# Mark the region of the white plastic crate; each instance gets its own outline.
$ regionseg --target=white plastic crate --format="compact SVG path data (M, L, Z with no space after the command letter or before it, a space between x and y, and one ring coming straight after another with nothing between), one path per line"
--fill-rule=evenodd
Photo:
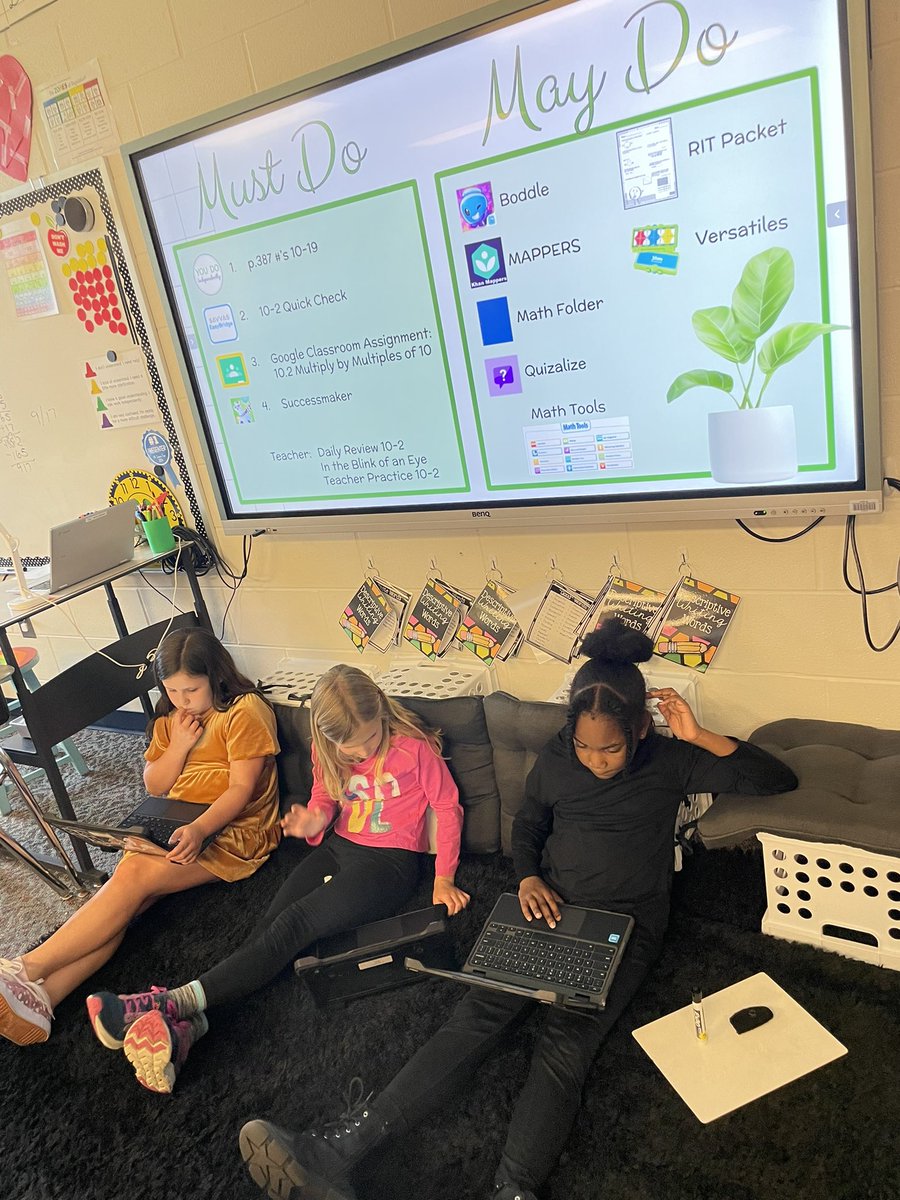
M763 850L768 906L761 926L764 933L833 951L873 964L900 970L900 859L841 844L810 843L767 833L757 834Z
M313 659L283 658L278 662L272 672L260 681L265 686L267 698L276 703L290 705L300 705L308 698L320 676L343 659L336 655L332 658ZM377 672L371 665L363 663L352 663L373 678L377 678Z
M395 697L412 696L437 699L468 695L483 695L493 689L491 670L483 666L454 663L445 665L413 662L397 662L376 676L380 687L388 694Z
M479 664L433 664L424 662L388 660L383 668L367 662L352 663L373 678L386 693L397 697L414 696L437 699L465 695L483 695L493 689L492 674L488 668ZM269 699L280 704L302 704L308 697L320 676L339 661L345 661L336 656L332 659L282 659L263 681Z

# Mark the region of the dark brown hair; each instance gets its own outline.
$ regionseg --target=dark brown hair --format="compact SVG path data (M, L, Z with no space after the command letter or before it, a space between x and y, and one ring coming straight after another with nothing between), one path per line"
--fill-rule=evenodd
M238 696L252 693L262 695L257 686L239 671L229 652L212 633L202 627L176 630L167 635L159 645L154 660L154 671L160 686L168 678L182 671L189 675L206 677L210 685L214 708L219 711L226 711ZM162 685L161 694L148 727L148 735L152 734L152 727L157 717L168 715L175 708Z

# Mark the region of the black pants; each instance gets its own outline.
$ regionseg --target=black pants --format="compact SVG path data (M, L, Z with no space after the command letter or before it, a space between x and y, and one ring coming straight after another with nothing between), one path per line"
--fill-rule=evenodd
M255 931L233 954L199 977L210 1006L243 998L272 980L300 951L321 938L396 914L414 893L419 881L422 856L414 851L358 845L334 834L302 860L282 886ZM327 884L322 882L327 875L333 876Z
M534 1049L528 1078L514 1109L497 1178L536 1191L554 1168L567 1140L580 1107L583 1083L600 1045L633 997L659 953L661 936L637 927L615 979L605 1009L587 1014L541 1005L543 1027ZM396 1118L408 1129L454 1095L475 1077L477 1067L497 1045L503 1033L526 1010L535 1005L530 1000L473 986L455 1009L448 1021L413 1057L378 1098L375 1106L384 1116Z

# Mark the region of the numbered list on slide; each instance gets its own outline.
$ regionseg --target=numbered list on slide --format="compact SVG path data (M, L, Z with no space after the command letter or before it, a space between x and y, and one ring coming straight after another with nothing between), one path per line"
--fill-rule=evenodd
M416 184L411 182L240 229L175 245L174 254L197 339L203 369L240 503L263 504L429 494L465 490L468 485Z

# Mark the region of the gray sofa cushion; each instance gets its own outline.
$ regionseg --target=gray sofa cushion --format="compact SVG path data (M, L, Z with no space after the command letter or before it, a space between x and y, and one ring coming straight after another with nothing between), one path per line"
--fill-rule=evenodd
M500 797L501 842L504 853L511 854L511 833L513 820L523 800L525 781L539 751L565 724L566 705L522 700L503 692L495 692L484 697L484 710L494 754L494 769Z
M458 787L465 815L461 849L471 853L492 853L500 847L500 806L482 696L455 697L437 700L405 696L397 700L430 725L441 730L449 769ZM281 752L278 757L278 764L282 811L294 803L307 803L312 783L309 749L311 740L308 708L276 704L275 708Z
M798 776L799 789L782 795L754 797L720 794L698 823L698 832L706 847L732 847L764 831L802 840L848 844L879 853L900 855L900 731L883 730L861 725L814 720L788 719L765 724L754 732L749 740L767 749L791 766Z

